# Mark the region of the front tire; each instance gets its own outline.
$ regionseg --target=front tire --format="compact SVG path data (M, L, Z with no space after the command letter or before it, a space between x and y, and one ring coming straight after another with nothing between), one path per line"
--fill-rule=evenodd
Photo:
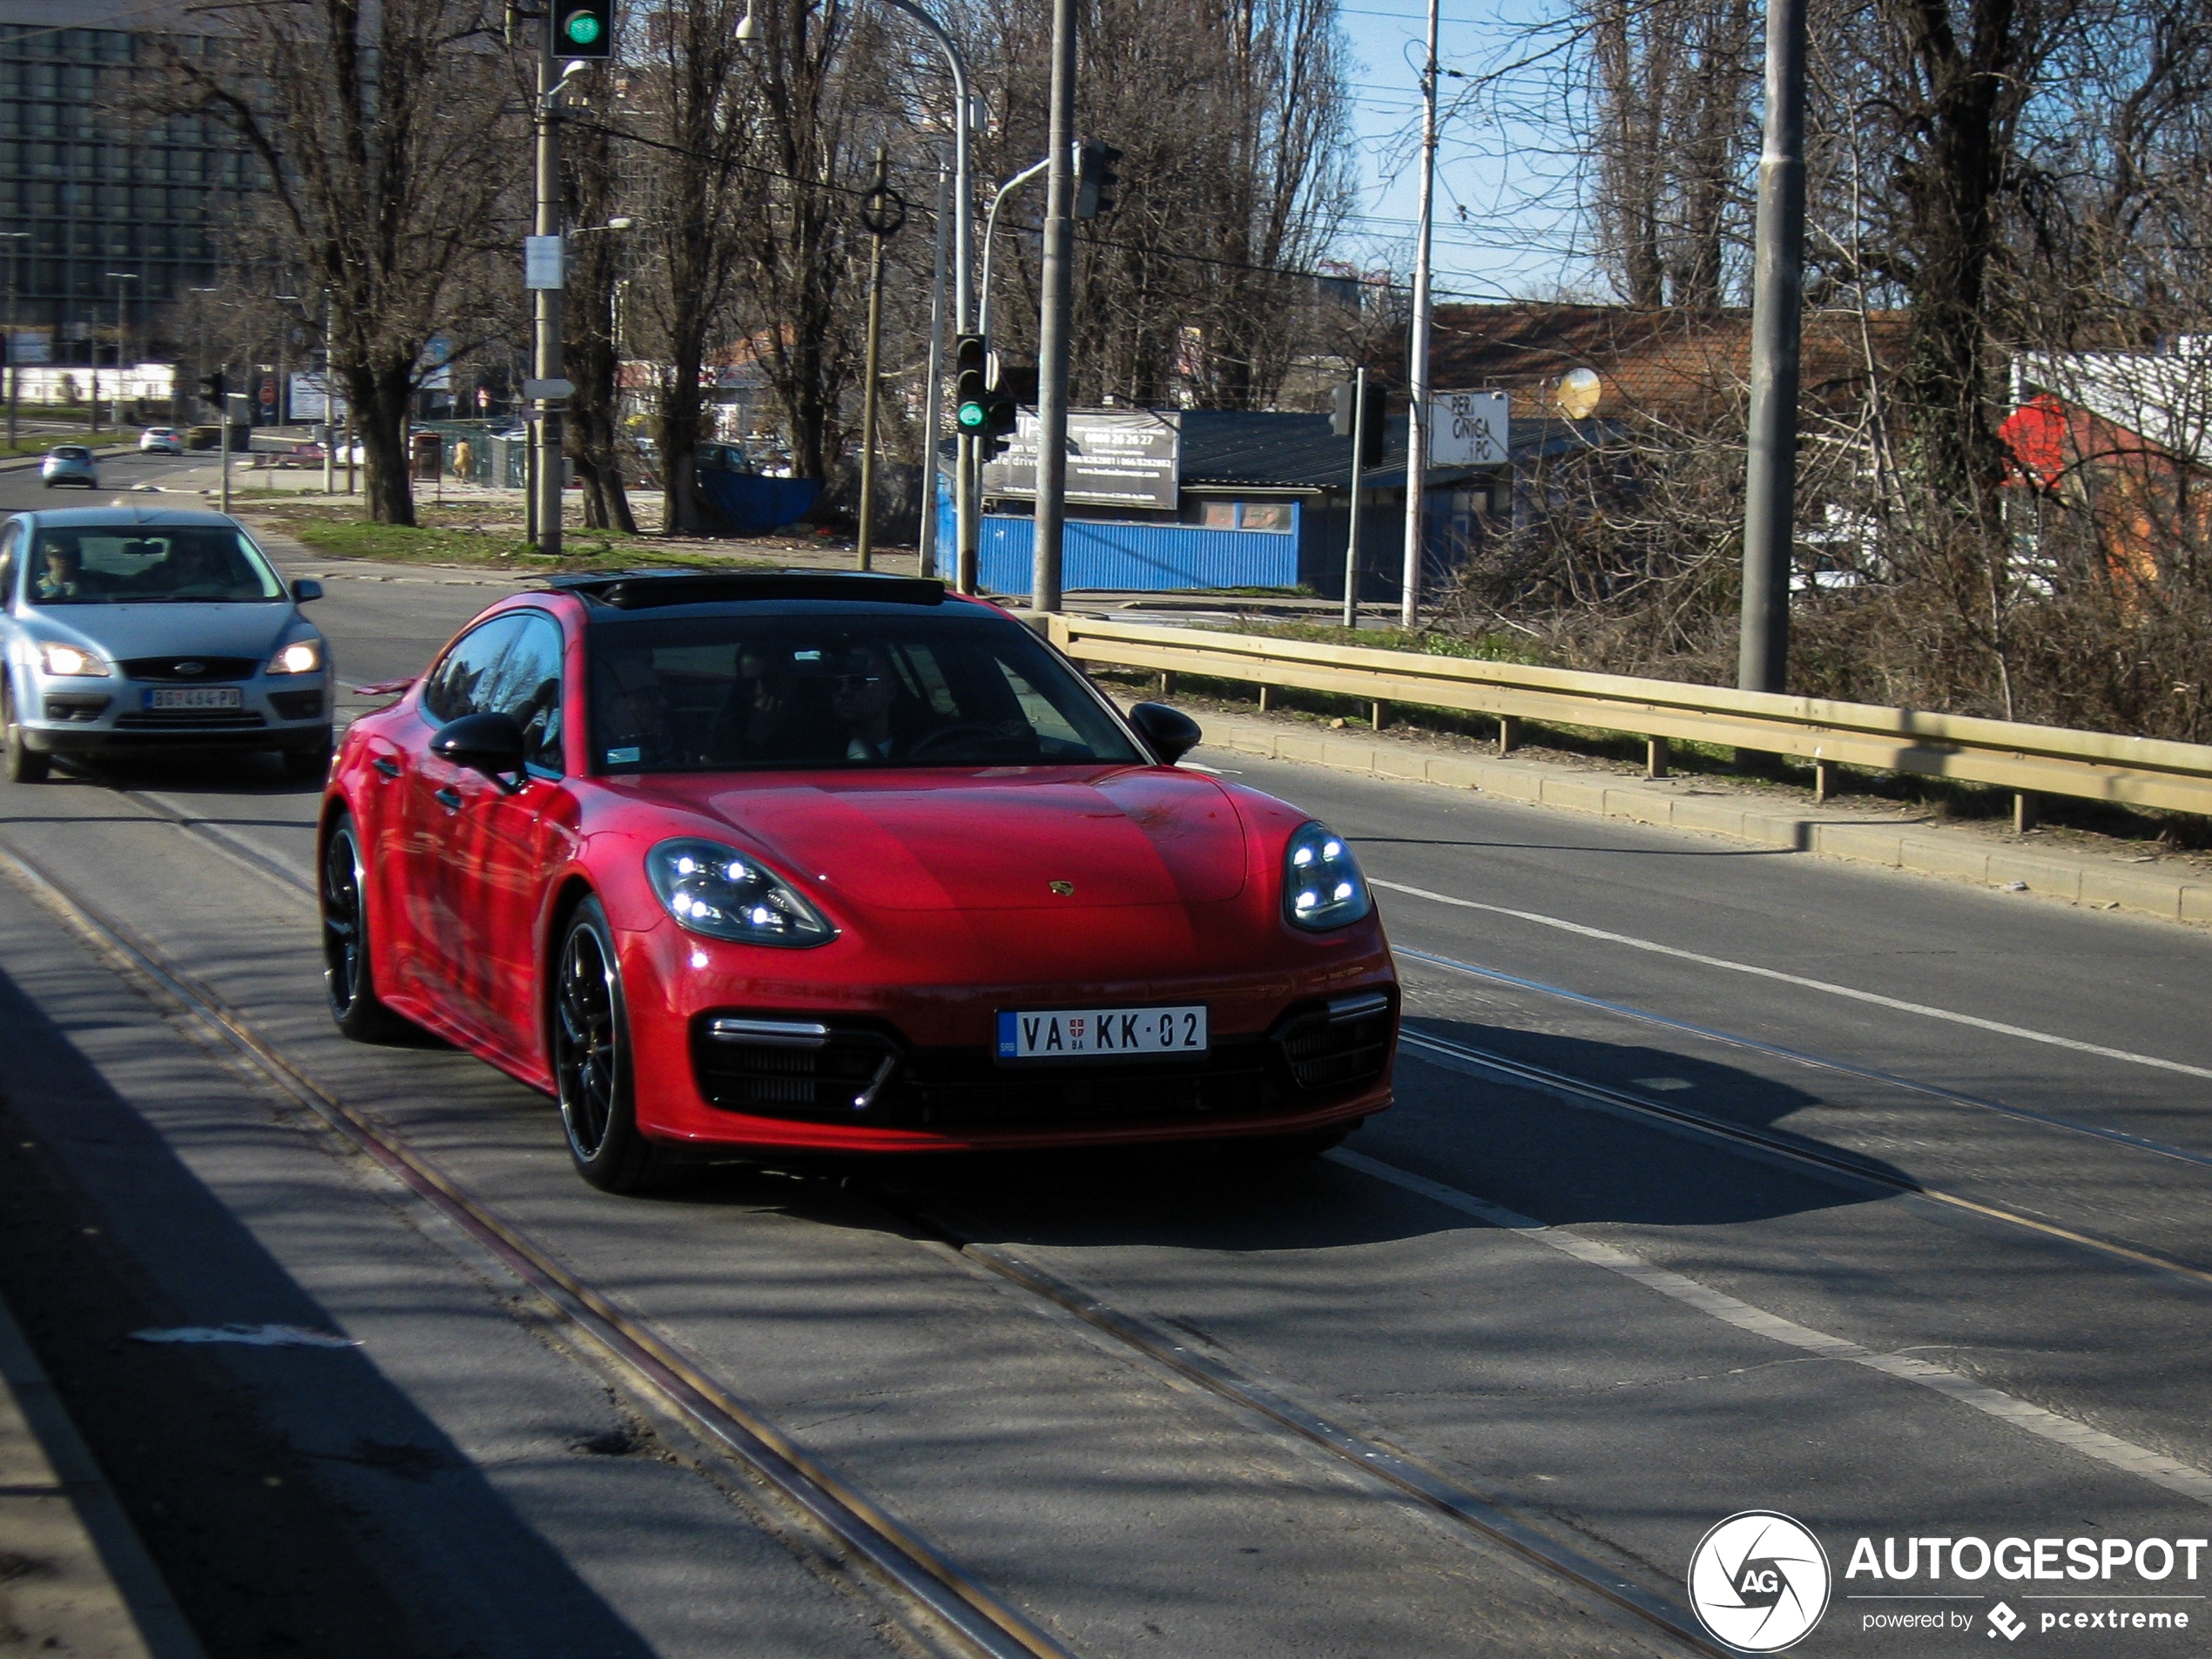
M655 1150L636 1127L631 1037L615 944L603 907L596 898L585 898L572 913L555 951L550 1043L561 1115L573 1163L587 1184L610 1193L636 1193L654 1184Z
M4 771L7 780L13 783L33 783L45 780L51 772L51 756L30 748L23 728L17 719L11 685L0 678L0 723L4 725Z
M364 1042L388 1042L407 1031L407 1022L381 1002L376 993L367 914L365 865L354 823L348 813L340 813L326 840L321 864L320 892L326 988L334 1021L344 1036Z

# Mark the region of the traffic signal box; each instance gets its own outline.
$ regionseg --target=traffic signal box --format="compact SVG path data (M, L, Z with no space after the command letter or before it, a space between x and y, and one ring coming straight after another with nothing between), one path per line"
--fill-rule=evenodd
M553 38L550 55L556 59L604 60L613 54L614 24L612 0L549 0L548 11L553 23Z
M1111 191L1122 182L1116 168L1125 154L1121 149L1096 141L1085 141L1077 145L1076 186L1073 218L1086 221L1112 210L1116 204Z
M1007 447L1003 440L1016 428L1017 405L1012 392L991 385L991 359L987 340L982 335L960 335L955 348L956 398L954 420L961 433L978 439L980 456L986 461L995 458Z
M1365 421L1356 421L1357 381L1341 382L1333 388L1331 428L1334 435L1353 437L1356 432L1361 446L1358 462L1363 469L1378 466L1382 460L1387 406L1382 388L1371 381L1366 388Z

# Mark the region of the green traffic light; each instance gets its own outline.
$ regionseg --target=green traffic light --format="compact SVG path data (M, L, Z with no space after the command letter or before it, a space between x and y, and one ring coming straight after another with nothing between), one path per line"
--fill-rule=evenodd
M597 17L589 11L579 11L571 14L563 23L563 31L569 40L577 45L587 46L597 42L602 31L600 21Z
M957 422L962 428L972 429L980 428L985 424L987 417L985 409L981 404L974 402L964 402L958 408Z

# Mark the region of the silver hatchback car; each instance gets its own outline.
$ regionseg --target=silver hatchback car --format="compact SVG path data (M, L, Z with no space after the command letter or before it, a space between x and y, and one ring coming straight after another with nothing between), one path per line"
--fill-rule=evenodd
M275 749L293 777L319 779L327 772L332 746L333 682L327 643L298 607L321 596L320 585L303 579L287 587L262 550L234 520L217 513L152 509L97 508L20 514L0 528L0 713L4 722L6 777L14 782L44 779L53 756L153 747Z
M96 460L91 449L82 445L64 444L53 447L44 459L41 470L43 482L48 489L62 484L76 484L92 489L99 488Z

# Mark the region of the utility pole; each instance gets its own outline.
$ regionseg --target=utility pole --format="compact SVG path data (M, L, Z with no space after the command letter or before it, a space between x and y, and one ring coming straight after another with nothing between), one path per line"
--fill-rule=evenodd
M1352 460L1351 468L1348 540L1345 559L1342 626L1349 630L1357 629L1359 623L1357 599L1361 531L1361 504L1363 476L1366 467L1367 370L1364 364L1356 368L1353 394L1352 435Z
M1031 607L1035 615L1055 613L1061 608L1065 496L1073 226L1074 109L1077 57L1077 20L1075 0L1053 0L1046 212L1044 228L1039 377L1039 421Z
M114 425L119 435L124 425L124 408L127 353L126 296L125 283L140 280L138 273L108 272L105 275L116 284L117 363L114 397ZM94 419L97 424L97 406Z
M1406 516L1401 595L1401 625L1409 630L1417 625L1420 570L1425 529L1425 490L1429 447L1431 291L1431 253L1437 130L1440 13L1439 0L1428 0L1426 44L1422 81L1423 105L1422 152L1411 334L1406 492Z
M1790 583L1794 526L1804 206L1804 121L1807 28L1804 0L1768 0L1764 132L1755 232L1756 253L1738 689L1779 693L1786 689Z
M924 435L921 513L919 532L919 573L925 578L937 574L938 485L941 394L945 331L945 283L948 250L950 170L941 149L939 164L929 342L922 426Z
M334 389L334 304L330 289L323 289L325 316L324 360L322 379L324 408L323 427L323 446L325 449L324 482L326 497L335 494L335 476L337 432Z

